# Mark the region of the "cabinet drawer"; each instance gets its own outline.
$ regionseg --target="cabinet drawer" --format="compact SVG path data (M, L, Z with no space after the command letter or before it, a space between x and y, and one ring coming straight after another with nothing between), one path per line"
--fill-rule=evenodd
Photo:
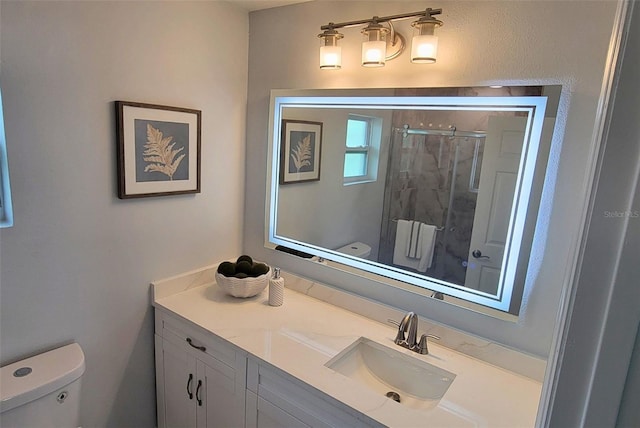
M194 325L156 310L156 333L177 345L183 344L189 349L193 351L195 356L200 357L204 354L214 358L230 367L236 367L237 351L225 341L222 340Z

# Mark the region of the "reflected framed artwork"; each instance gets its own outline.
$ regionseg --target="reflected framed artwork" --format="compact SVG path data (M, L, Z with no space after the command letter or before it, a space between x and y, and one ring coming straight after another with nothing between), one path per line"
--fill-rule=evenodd
M200 182L201 110L122 101L115 101L116 113L118 197L122 199L195 193L200 193Z
M280 184L287 184L314 181L320 181L320 169L322 134L322 123L318 122L283 119L281 127L281 141Z

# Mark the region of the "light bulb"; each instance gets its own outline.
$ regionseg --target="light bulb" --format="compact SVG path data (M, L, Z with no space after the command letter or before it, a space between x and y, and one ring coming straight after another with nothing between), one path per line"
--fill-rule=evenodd
M320 69L341 69L341 46L321 46L320 51Z
M362 65L366 67L379 67L385 65L386 49L386 42L382 41L368 41L363 43L362 50Z
M364 37L362 45L362 65L365 67L380 67L385 65L386 57L386 49L387 45L386 41L386 37L390 30L381 26L381 25L376 22L372 22L361 31Z
M413 37L411 55L411 61L415 63L435 63L437 58L438 37L434 35L417 35Z
M337 45L339 39L343 38L343 35L335 30L330 28L318 35L322 42L320 49L320 69L341 69L341 47Z

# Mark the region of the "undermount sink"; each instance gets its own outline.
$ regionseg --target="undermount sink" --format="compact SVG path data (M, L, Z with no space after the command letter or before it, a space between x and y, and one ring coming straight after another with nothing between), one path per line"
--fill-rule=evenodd
M361 337L324 365L329 368L362 384L372 390L411 408L424 409L435 407L444 395L455 378L455 374L435 366L424 361L366 338Z

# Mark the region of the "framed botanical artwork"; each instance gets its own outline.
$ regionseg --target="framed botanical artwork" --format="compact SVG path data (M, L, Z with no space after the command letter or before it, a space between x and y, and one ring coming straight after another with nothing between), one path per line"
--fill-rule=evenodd
M200 184L201 110L121 101L115 101L116 112L118 152L117 161L118 187L118 197L122 199L194 193L200 193Z
M281 129L281 151L280 174L280 184L285 184L296 183L320 180L320 169L322 134L322 123L308 121L283 119Z

